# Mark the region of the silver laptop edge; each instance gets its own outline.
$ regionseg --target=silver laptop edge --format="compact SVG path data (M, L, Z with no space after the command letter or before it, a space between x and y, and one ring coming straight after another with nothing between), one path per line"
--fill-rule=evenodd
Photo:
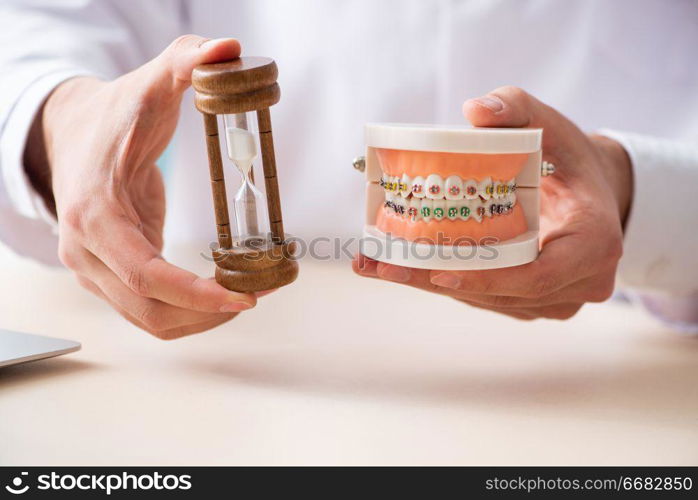
M81 344L74 341L5 330L0 330L0 368L3 367L57 356L77 351L81 348Z

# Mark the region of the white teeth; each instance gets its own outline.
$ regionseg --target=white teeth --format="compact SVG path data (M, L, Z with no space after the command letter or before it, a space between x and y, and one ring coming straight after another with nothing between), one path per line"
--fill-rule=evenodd
M385 191L385 206L390 209L390 213L400 217L405 217L413 222L422 219L426 222L433 220L439 221L444 219L455 220L467 220L471 218L481 222L483 218L509 214L516 203L516 194L512 192L501 195L498 200L493 194L488 200L475 199L471 200L453 200L439 199L433 200L428 198L404 197L400 193L395 193L391 191Z
M409 201L407 211L407 215L410 220L415 221L421 219L421 209L422 201L412 197Z
M484 205L476 200L474 200L469 202L469 207L471 211L470 216L479 222L481 222L485 214L486 209L485 209Z
M505 185L498 181L493 182L492 194L495 199L499 199L506 194L504 192Z
M391 178L392 186L392 190L394 194L399 194L400 190L400 178L396 176L392 177Z
M470 179L463 184L463 189L464 195L466 199L471 200L478 198L478 185L476 181L472 179Z
M446 179L445 184L445 195L446 199L451 200L458 200L463 198L463 185L462 181L460 177L455 175L451 175Z
M417 175L412 181L412 193L414 197L419 198L424 198L425 194L425 182L423 177Z
M407 204L405 199L395 194L394 199L394 209L396 214L400 215L404 215L406 211L406 206Z
M431 219L432 215L433 205L433 200L427 199L426 198L422 200L421 205L420 211L423 221L427 222Z
M484 200L489 200L491 196L492 192L492 181L489 176L481 181L478 185L478 195Z
M427 177L426 182L426 196L431 199L439 199L443 198L444 184L443 180L440 176L435 174L432 174Z
M439 220L443 219L445 215L446 205L446 201L442 199L438 199L433 201L433 215L434 219Z
M411 190L411 180L410 178L407 174L403 174L402 178L401 179L399 189L400 187L400 193L403 197L407 197Z
M458 215L460 219L465 220L469 219L472 215L472 205L476 202L468 201L464 201L459 204L459 211Z
M492 199L486 201L483 205L485 209L485 216L490 217L492 217L493 213L493 206L494 208L498 204L496 200Z
M431 174L425 179L419 175L412 180L406 173L400 177L383 174L379 182L385 189L385 206L390 209L390 213L406 218L411 221L423 220L427 222L431 220L467 220L471 218L481 222L483 218L509 214L517 202L515 178L507 182L495 181L488 177L478 183L472 179L465 181L455 175L450 176L444 181L439 175Z
M400 177L383 174L379 183L386 191L407 198L411 196L418 198L456 200L465 199L469 200L480 199L486 201L490 199L501 199L516 191L516 182L514 178L507 182L498 180L494 181L488 177L479 182L473 179L465 181L456 175L452 175L444 180L437 174L430 174L426 179L420 175L412 179L405 173Z
M454 220L458 217L459 213L459 207L464 202L459 202L455 200L447 200L446 203L446 215L449 220Z

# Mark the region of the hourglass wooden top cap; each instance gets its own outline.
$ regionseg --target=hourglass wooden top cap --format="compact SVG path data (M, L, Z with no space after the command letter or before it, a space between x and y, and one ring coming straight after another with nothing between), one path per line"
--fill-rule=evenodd
M211 114L234 114L266 108L278 102L280 98L280 91L277 83L278 71L276 64L273 59L262 57L241 57L227 62L198 65L194 70L192 76L192 84L195 91L195 105L200 111Z

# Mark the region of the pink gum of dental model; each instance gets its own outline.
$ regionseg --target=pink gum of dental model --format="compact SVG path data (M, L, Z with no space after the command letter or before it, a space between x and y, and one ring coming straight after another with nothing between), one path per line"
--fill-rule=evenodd
M376 220L376 227L383 232L409 241L428 242L435 244L466 245L477 244L485 238L497 239L489 243L508 240L526 232L528 228L522 207L517 204L504 215L483 217L481 221L471 218L467 220L432 219L428 221L416 220L394 213L384 206L379 207ZM443 179L453 175L466 179L474 179L478 181L489 178L505 181L515 178L521 171L529 154L486 154L415 151L376 148L377 156L383 172L388 175L400 177L405 173L411 178L419 176L426 177L431 174L439 175Z

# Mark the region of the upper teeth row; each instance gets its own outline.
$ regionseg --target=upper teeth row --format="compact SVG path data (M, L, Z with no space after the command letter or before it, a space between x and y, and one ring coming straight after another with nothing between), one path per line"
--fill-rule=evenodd
M380 181L380 185L387 191L405 198L412 196L420 198L458 200L464 198L469 200L481 197L484 201L491 198L498 199L516 190L515 178L507 182L495 181L488 177L479 182L472 179L466 181L455 175L450 176L444 180L438 174L430 174L425 179L420 176L411 178L405 174L401 177L384 175Z

